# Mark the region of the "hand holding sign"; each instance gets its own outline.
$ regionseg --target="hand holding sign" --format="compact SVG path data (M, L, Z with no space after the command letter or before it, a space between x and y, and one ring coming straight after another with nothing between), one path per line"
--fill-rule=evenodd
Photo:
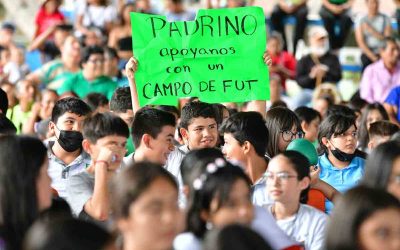
M252 100L267 100L269 96L269 75L264 63L271 59L267 56L263 56L266 45L265 19L262 9L257 7L248 7L244 8L208 10L200 10L195 21L187 22L166 22L165 17L131 12L133 46L134 54L140 62L140 66L135 74L137 83L137 92L141 106L148 104L160 104L175 105L179 97L199 97L201 101L212 102L240 102Z

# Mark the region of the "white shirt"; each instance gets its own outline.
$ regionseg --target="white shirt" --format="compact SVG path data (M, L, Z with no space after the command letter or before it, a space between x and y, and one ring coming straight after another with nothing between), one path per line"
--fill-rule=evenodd
M304 246L306 250L323 250L324 248L326 224L328 219L328 216L320 211L308 205L300 204L300 206L297 214L288 218L281 220L276 221L279 227L290 237ZM267 209L272 215L271 210L272 205L267 205Z

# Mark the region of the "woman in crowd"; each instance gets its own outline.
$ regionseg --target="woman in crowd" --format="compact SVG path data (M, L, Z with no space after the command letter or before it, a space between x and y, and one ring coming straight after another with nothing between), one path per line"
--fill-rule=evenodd
M400 201L400 143L397 141L389 141L378 146L370 155L367 159L365 169L365 175L361 183L372 188L376 188L385 190L395 196Z
M113 187L112 205L115 218L116 225L122 235L123 241L123 250L136 250L151 249L168 250L172 249L172 244L175 237L180 231L183 220L178 204L178 186L174 177L160 165L144 162L140 163L136 163L124 169L116 178Z
M50 185L50 178L47 173L48 164L47 157L47 149L40 140L29 137L3 136L0 139L0 241L3 240L5 245L5 249L16 250L21 249L22 240L29 227L39 215L43 211L47 209L51 206L51 201L52 193Z
M267 190L268 194L275 202L265 207L275 218L279 227L289 236L294 240L303 244L306 249L324 249L325 231L325 227L327 216L322 212L310 206L299 203L302 201L304 204L307 200L307 195L310 183L310 165L308 159L299 152L288 150L274 157L270 162L267 171L265 175L267 179Z
M268 140L267 151L266 155L268 158L272 158L281 152L285 151L290 142L295 139L304 137L304 133L301 126L300 121L296 114L288 108L279 107L271 109L267 112L266 119L266 124L269 132L269 136L270 140Z
M329 250L396 250L400 249L400 202L393 196L383 190L367 187L360 186L350 190L343 195L334 210L327 232L326 249Z
M358 144L359 149L364 151L368 148L368 144L369 140L368 131L371 123L378 121L385 120L389 120L388 114L387 113L384 107L379 103L371 103L373 104L369 104L363 109L361 118L360 125L358 132L358 138L359 146Z

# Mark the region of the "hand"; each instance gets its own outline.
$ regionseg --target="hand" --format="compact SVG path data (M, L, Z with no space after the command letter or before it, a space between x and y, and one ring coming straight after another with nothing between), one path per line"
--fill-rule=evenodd
M322 79L326 74L327 72L327 70L323 68L319 67L318 66L316 73L316 77L318 77Z
M101 148L98 156L96 160L97 161L102 161L106 162L108 166L107 170L109 171L113 171L117 169L120 165L122 159L126 152L126 150L124 147L116 146L106 146Z
M321 170L320 169L318 166L311 166L310 169L310 178L311 180L310 185L311 187L318 183L319 179L319 175Z
M32 105L31 112L32 116L37 117L38 117L40 113L42 108L41 107L41 103L37 102L36 102Z
M263 57L265 65L266 63L267 65L267 66L271 67L272 65L272 60L268 52L266 51L265 50Z
M138 65L138 61L133 57L131 57L127 63L125 67L125 72L128 78L133 79L134 77L134 75L137 70Z

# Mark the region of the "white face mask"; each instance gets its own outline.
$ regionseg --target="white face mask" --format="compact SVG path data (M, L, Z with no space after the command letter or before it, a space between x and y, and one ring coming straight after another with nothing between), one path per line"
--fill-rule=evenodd
M329 50L329 43L327 40L322 47L320 46L311 46L310 49L310 53L314 55L319 57L325 55Z

